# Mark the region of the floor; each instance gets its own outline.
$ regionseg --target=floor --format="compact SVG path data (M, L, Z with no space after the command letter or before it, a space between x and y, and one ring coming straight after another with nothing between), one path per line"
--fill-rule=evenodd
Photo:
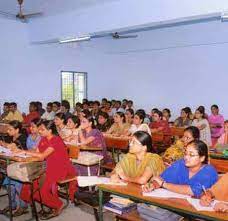
M83 205L77 206L76 207L72 204L71 204L65 209L64 209L62 213L57 217L50 219L52 221L76 221L74 220L81 221L95 221L95 218L93 214L93 210L92 209L88 207ZM28 213L19 217L16 217L12 220L17 221L24 221L31 220L31 212ZM2 197L0 197L0 209L1 209L5 208L8 204L8 197L6 196ZM104 219L105 221L109 221L114 220L114 216L112 213L106 212L104 214ZM0 221L8 221L9 219L8 217L1 215L0 216ZM0 194L1 195L7 191L1 189Z

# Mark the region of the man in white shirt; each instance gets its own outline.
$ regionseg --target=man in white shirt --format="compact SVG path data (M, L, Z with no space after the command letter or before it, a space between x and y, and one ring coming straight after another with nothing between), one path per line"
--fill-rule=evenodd
M42 119L49 120L53 120L55 116L55 112L52 110L53 106L53 103L50 102L47 104L46 111L41 117Z
M117 112L120 112L125 113L125 111L122 107L121 109L121 101L117 100L115 103L115 105L113 109L112 107L111 116L115 116L113 115Z

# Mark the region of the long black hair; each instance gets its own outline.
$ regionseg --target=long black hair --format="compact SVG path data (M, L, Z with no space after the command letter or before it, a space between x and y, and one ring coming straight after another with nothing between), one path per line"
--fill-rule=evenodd
M142 145L147 147L147 151L150 152L155 152L152 145L152 139L149 133L148 133L144 131L138 131L133 134L133 135Z
M200 132L198 128L194 126L190 126L186 128L185 127L184 132L186 131L190 133L191 133L191 134L194 139L195 140L199 140L200 136Z
M53 135L58 135L57 129L55 124L54 121L50 120L43 120L39 122L38 126L44 125L47 130L51 130Z
M188 144L188 146L191 145L193 145L197 151L200 157L205 157L204 161L201 163L206 164L208 164L208 148L207 146L203 141L199 140L194 140Z

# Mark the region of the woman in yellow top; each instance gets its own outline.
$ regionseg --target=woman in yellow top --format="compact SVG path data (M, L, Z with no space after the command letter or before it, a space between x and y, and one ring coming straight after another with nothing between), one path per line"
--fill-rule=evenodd
M204 206L209 206L213 200L214 199L221 201L223 201L215 204L214 207L215 211L223 212L227 212L228 214L228 173L226 173L219 179L217 183L216 183L208 190L201 196L200 203Z
M198 128L193 126L189 126L191 127L187 127L184 131L184 134L182 138L176 141L175 144L174 144L166 150L162 157L163 159L163 160L167 166L171 165L172 163L184 157L184 154L185 148L188 144L194 140L199 140L200 134L200 132Z
M141 184L145 184L152 176L156 176L162 173L165 168L162 159L159 155L151 153L152 146L152 142L151 137L147 132L141 131L136 131L133 135L130 145L129 153L125 155L123 159L117 164L111 175L111 180L114 182L118 182L121 180L128 182L131 182Z
M110 134L114 136L117 136L126 135L127 132L130 127L130 124L128 123L126 123L126 121L124 113L120 112L116 112L114 116L114 123L111 127L106 133L106 134Z

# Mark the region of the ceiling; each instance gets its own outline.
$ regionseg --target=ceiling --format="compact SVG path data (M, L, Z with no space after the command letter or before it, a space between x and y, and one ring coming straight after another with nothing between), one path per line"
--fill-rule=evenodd
M44 16L48 16L60 14L72 11L78 10L96 5L100 5L109 2L116 1L118 0L24 0L23 9L25 13L42 12L44 13ZM9 13L13 14L17 14L18 10L18 7L17 0L1 0L0 3L0 11L8 12Z

